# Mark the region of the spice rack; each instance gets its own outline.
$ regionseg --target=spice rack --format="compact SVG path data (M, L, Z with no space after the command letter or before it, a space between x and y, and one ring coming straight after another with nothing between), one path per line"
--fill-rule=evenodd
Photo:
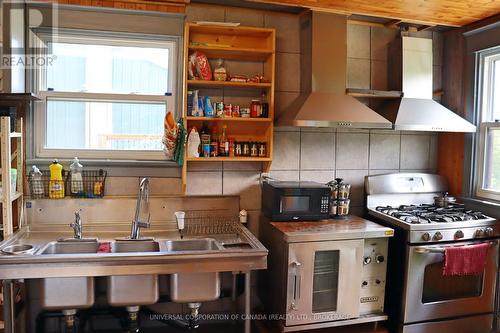
M184 125L188 133L194 125L199 130L205 121L210 126L215 125L219 127L226 125L228 136L233 137L236 142L265 142L267 147L266 156L256 157L245 156L225 157L210 157L188 158L186 149L182 173L182 183L184 192L186 188L188 166L193 163L206 162L262 162L263 171L269 171L272 162L275 76L275 53L276 35L274 29L247 27L231 27L216 25L201 25L194 23L186 23L184 37L184 78L183 113ZM204 91L212 91L216 89L222 92L222 98L224 102L226 97L248 99L248 104L253 99L264 95L269 106L268 117L264 118L253 118L231 117L224 118L210 117L198 117L188 116L188 91L199 89L202 96ZM188 67L189 55L195 51L201 51L211 60L221 59L226 60L235 60L235 63L262 63L263 72L253 74L261 74L267 79L264 83L248 82L188 80ZM228 74L239 74L236 64Z

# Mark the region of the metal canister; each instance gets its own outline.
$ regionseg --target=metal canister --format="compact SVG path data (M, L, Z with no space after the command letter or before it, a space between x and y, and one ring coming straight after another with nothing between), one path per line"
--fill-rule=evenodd
M242 144L240 142L236 142L235 145L235 156L242 156Z
M243 142L242 145L242 156L250 156L250 146L249 142Z
M258 156L261 157L266 157L267 155L267 146L266 142L260 142L258 148Z
M258 157L258 153L259 151L257 142L252 142L250 145L250 156L253 157Z

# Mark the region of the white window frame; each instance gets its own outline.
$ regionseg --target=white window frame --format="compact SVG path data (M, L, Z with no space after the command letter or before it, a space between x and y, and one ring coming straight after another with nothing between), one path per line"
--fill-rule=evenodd
M491 129L500 129L500 122L496 122L492 117L493 109L493 103L491 103L491 99L494 89L494 80L493 71L488 71L488 76L485 77L486 62L500 61L500 47L496 47L492 49L483 51L479 53L478 73L477 77L478 83L478 89L476 105L476 109L479 114L478 120L480 129L477 150L478 161L476 165L477 169L476 194L477 197L491 200L500 201L500 191L494 191L483 187L484 181L485 162L486 154L485 150L488 145L488 131Z
M173 104L174 114L179 114L178 94L179 71L177 70L179 43L179 37L163 36L141 35L125 33L107 33L72 30L67 29L63 30L58 29L56 42L76 43L98 45L135 46L154 47L168 45L171 52L169 59L169 65L172 75L170 75L167 89L171 92L172 96L157 95L123 94L76 92L48 91L46 85L46 70L43 66L33 70L33 87L41 101L35 103L34 126L34 159L59 158L71 158L75 156L85 159L127 161L125 160L157 161L166 160L163 151L153 150L126 150L84 149L50 149L45 146L46 138L47 100L85 101L90 102L122 102L148 104L165 103L165 110ZM54 35L40 30L31 40L35 43L42 43Z

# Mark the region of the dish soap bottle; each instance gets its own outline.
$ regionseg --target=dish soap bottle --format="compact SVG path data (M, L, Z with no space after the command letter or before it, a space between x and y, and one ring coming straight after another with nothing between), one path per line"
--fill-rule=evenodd
M32 168L31 180L33 196L37 198L42 198L44 195L44 188L42 180L42 172L35 166L37 165L33 165Z
M50 172L49 191L49 198L64 198L64 184L62 176L62 170L63 168L56 158L49 167Z
M78 159L76 156L73 160L72 164L70 165L71 177L71 195L74 196L79 196L83 194L83 181L82 174L83 168L82 164L80 164Z

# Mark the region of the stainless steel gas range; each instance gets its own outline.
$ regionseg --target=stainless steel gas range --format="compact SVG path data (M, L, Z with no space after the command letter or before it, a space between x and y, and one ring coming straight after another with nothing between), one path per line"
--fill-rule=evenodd
M389 242L389 256L386 301L386 310L389 315L390 332L419 333L437 332L444 333L482 333L491 332L494 324L495 292L497 283L499 250L500 224L494 219L476 211L469 210L461 204L451 203L444 207L434 206L434 198L447 190L447 184L444 178L438 175L418 173L398 173L372 176L368 176L365 181L366 197L366 204L369 215L376 218L378 222L395 228L395 235ZM490 243L484 271L480 274L472 275L450 276L443 274L444 252L447 247L483 243Z

